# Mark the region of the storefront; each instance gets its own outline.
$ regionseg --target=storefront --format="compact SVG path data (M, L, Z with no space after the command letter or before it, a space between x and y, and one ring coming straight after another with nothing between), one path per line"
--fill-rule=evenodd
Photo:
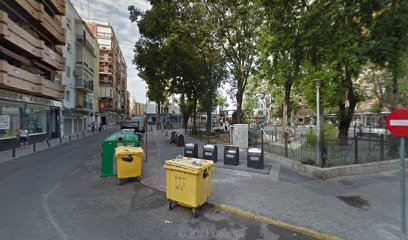
M19 128L24 128L28 130L31 140L49 138L56 138L60 136L60 102L48 99L0 89L0 141L1 145L0 149L3 149L16 140L16 134Z

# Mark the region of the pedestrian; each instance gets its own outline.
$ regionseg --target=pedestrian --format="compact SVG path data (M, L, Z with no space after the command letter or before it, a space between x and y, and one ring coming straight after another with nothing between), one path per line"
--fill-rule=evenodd
M24 148L28 145L28 135L29 133L27 129L26 128L22 128L17 130L17 136L19 143L20 141L20 146Z

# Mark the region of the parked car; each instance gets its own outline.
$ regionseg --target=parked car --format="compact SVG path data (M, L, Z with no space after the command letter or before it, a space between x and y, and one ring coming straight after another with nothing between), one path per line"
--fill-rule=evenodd
M146 129L145 123L144 122L144 118L132 118L131 120L125 121L120 123L120 128L123 129L134 129L134 131L140 133L144 133Z

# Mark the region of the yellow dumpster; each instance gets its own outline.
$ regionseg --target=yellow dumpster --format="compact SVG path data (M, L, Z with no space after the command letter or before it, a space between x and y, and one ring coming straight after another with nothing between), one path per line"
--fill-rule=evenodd
M142 147L136 147L120 146L116 148L115 155L117 159L117 177L120 184L124 183L127 179L131 178L135 178L139 181L142 174L142 160L144 153Z
M214 164L213 161L193 158L180 158L182 159L167 160L164 166L166 170L166 186L167 192L166 196L169 201L169 209L173 209L173 203L177 203L183 206L191 208L195 217L198 217L197 208L203 205L209 197L211 185L211 171Z

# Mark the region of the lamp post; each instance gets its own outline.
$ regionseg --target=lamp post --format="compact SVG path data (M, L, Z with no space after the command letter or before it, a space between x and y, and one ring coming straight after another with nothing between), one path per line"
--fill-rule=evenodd
M146 105L145 109L146 113L145 124L146 124L145 131L145 162L147 162L147 156L148 154L147 155L148 145L147 147L148 143L147 138L148 133L148 129L146 128L148 128L147 124L148 120L147 103L148 103L147 90L147 86L145 86L146 93L145 97L146 95Z
M317 112L317 118L316 122L317 128L316 132L317 138L317 164L318 166L322 166L321 149L321 132L320 113L320 91L321 81L320 79L316 79L315 81L316 85L316 94Z

